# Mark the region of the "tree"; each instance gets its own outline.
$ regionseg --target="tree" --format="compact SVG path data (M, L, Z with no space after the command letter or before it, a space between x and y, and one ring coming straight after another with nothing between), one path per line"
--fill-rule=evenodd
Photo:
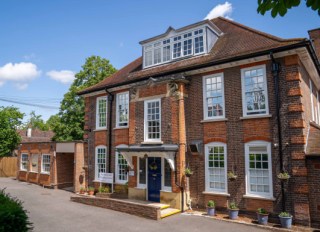
M300 0L258 0L258 5L257 12L263 15L268 11L271 11L271 15L274 19L277 15L283 16L287 13L288 9L299 6L301 2ZM307 7L311 7L312 10L317 11L319 16L320 16L320 0L304 0L306 1L306 5Z
M49 130L49 126L46 123L41 117L43 116L39 115L36 115L35 111L31 111L30 116L30 118L26 124L25 129L30 128L35 129L39 129L43 131L47 131Z
M59 120L55 119L56 120L53 126L53 129L55 133L54 140L59 141L66 141L79 140L83 139L84 117L84 102L83 98L77 95L77 92L98 83L99 82L116 72L116 69L110 64L109 60L102 58L98 56L92 56L87 58L85 63L82 67L82 70L75 75L75 79L70 87L68 92L65 94L60 106L59 114Z
M48 130L53 130L56 125L58 125L58 124L60 121L59 115L57 114L55 115L50 116L50 117L46 122L46 124L48 128Z
M17 128L22 124L22 120L24 116L24 114L19 111L18 108L12 107L0 107L0 157L2 156L6 156L11 155L13 150L15 149L21 140L20 136L17 132Z

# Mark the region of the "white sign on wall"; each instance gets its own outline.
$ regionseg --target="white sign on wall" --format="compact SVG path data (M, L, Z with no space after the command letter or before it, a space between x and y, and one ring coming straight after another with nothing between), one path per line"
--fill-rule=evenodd
M104 183L113 184L113 173L99 173L99 178L98 178L100 182Z

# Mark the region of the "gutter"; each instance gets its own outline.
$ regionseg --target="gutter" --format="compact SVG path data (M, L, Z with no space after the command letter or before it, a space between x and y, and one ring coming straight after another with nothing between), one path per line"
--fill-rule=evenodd
M108 120L109 118L108 127L108 137L106 143L107 141L108 147L108 169L110 173L111 171L111 164L112 144L112 108L114 97L114 95L109 92L107 88L105 90L108 95L108 101L110 102L109 107L109 115Z
M209 62L205 64L197 65L179 69L172 71L164 73L158 74L152 76L153 78L165 75L171 75L179 73L184 72L190 71L196 69L205 68L211 66L220 65L226 63L243 60L244 59L252 58L257 56L268 55L271 53L275 53L284 51L297 48L306 47L310 53L312 58L316 65L318 72L320 76L320 66L318 61L314 54L315 54L314 50L311 46L311 44L309 40L305 40L298 43L285 46L277 48L271 49L266 50L258 52L230 58L224 59L219 61L215 61ZM142 81L148 80L151 76L147 76L139 79L134 79L127 81L111 85L108 86L108 90L109 89L125 85L131 84ZM87 90L89 91L80 92L79 95L81 95L85 94L102 90L103 90L107 87L103 87L96 89L93 91Z
M280 161L280 168L281 172L284 172L283 154L282 139L282 130L281 126L280 109L281 101L280 103L279 78L279 74L281 70L281 68L280 63L276 62L273 56L273 52L270 52L270 57L272 61L272 74L274 79L275 91L276 110L277 120L278 140L279 157ZM282 205L282 212L286 212L286 208L285 204L286 200L284 187L284 183L285 182L281 181L281 185Z

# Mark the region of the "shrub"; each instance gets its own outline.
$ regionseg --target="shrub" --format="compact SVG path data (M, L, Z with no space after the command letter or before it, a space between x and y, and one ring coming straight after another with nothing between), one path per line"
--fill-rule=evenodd
M207 205L209 208L214 208L215 206L215 202L212 200L210 200Z
M99 186L98 192L101 193L110 193L110 191L109 187L105 187L101 186L100 188Z
M234 201L229 204L229 209L236 210L238 210L238 208L235 202Z
M282 212L278 215L281 217L291 217L291 214L287 212Z
M268 214L268 212L263 208L258 208L257 212L260 214Z
M3 190L0 190L0 232L26 232L32 230L32 224L29 220L27 213L27 211L23 209L22 204L22 202L16 198L11 197L9 194L5 193L5 189L1 189Z

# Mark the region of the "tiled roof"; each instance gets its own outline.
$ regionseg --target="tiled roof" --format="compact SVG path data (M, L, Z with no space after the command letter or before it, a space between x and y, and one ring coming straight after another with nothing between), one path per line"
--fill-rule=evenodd
M83 90L78 94L82 94L99 90L109 86L120 85L125 82L136 81L147 77L160 75L168 73L198 66L233 58L256 53L299 43L305 40L301 38L293 39L283 39L248 27L230 20L220 17L211 20L224 34L218 39L216 43L208 54L189 58L145 69L142 69L142 56L120 70L116 73L97 84Z
M32 137L27 137L27 130L19 130L17 131L19 135L20 135L22 139L21 143L34 142L51 142L53 137L56 134L52 131L42 131L38 129L32 129L31 136Z

